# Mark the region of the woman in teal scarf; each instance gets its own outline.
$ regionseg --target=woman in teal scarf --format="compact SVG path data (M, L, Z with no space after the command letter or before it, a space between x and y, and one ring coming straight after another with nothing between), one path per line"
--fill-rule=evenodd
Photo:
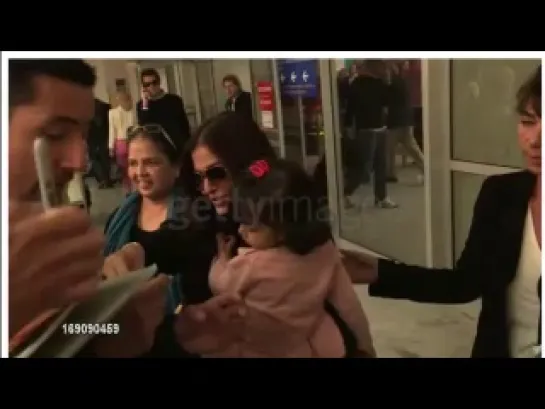
M169 290L167 312L170 316L181 303L199 302L210 296L207 281L209 266L215 252L215 233L212 207L197 196L195 187L187 183L183 187L179 177L180 167L180 155L170 136L158 124L128 128L128 175L134 190L112 214L109 219L105 231L106 238L105 257L113 253L129 242L137 242L144 248L146 265L157 264L159 271L173 277Z

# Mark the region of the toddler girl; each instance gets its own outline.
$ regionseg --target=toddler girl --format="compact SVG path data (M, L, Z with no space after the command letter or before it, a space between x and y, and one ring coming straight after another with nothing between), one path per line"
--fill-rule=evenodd
M325 309L326 301L332 305L355 335L359 351L366 356L375 356L367 319L342 263L340 254L332 240L326 209L316 191L314 183L301 167L296 164L281 160L272 163L262 160L253 163L242 179L235 182L233 213L241 222L239 232L248 248L239 248L236 256L230 259L232 239L218 237L218 255L212 265L209 278L212 291L217 294L232 293L240 295L244 300L246 307L237 339L224 342L219 340L213 348L196 345L194 352L209 357L325 357L345 357L345 348L338 327Z

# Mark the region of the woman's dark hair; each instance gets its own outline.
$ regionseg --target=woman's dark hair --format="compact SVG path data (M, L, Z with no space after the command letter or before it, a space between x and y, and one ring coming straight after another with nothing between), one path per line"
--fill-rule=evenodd
M247 171L235 180L235 191L233 203L234 217L243 223L251 225L257 222L273 228L283 234L284 238L282 244L294 253L303 255L309 253L315 248L325 243L332 238L329 222L326 203L321 196L313 180L299 164L282 159L271 162L263 160L254 162Z
M525 82L519 89L516 97L517 101L516 110L518 114L527 114L529 104L538 117L541 118L541 96L542 92L541 83L541 63L535 71Z
M186 146L183 162L185 172L194 176L191 155L198 145L205 145L213 154L217 156L230 175L234 177L248 168L251 163L258 159L273 159L277 156L266 135L253 120L242 115L231 112L223 112L203 123L196 131L188 142Z
M180 154L178 150L168 138L160 131L151 130L147 130L145 126L141 127L139 125L131 134L130 129L128 134L127 143L129 144L135 139L142 138L148 140L154 144L160 152L161 152L166 156L170 163L174 165L180 163Z

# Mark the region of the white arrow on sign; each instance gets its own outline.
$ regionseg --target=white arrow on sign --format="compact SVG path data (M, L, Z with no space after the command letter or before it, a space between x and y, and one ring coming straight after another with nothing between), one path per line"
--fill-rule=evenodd
M283 73L282 75L281 73L280 79L281 83L284 83L286 78Z
M307 81L309 77L309 75L306 70L304 72L303 70L302 77L303 81L306 82L307 82Z
M290 77L291 81L294 82L296 81L297 77L296 73L294 72L296 71L292 71Z

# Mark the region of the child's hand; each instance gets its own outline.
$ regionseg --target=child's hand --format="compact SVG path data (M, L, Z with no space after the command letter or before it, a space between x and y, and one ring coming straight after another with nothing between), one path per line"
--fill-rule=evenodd
M228 260L231 258L233 248L235 241L234 237L228 236L222 233L217 234L217 239L218 257L219 259Z

